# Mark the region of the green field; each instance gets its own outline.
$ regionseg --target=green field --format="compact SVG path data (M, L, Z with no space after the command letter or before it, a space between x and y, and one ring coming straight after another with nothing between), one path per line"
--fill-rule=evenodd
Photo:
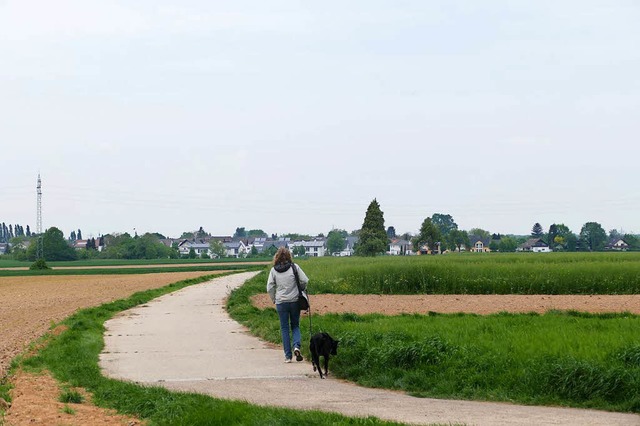
M339 354L332 362L333 372L340 377L368 386L402 390L418 396L443 398L506 401L528 404L559 405L640 413L640 316L626 314L591 315L574 312L551 312L544 315L530 314L501 314L485 316L464 314L442 315L360 316L353 314L313 316L314 331L326 331L342 341ZM468 293L497 292L507 293L514 288L523 293L535 293L536 286L511 285L510 280L523 281L518 274L545 286L549 293L583 293L588 287L580 280L587 279L591 282L617 282L614 293L637 292L634 286L626 286L619 274L638 280L640 257L636 254L609 254L452 256L401 258L314 259L299 263L310 278L310 292L357 293L452 293L463 287ZM233 293L227 304L231 315L249 327L257 335L276 344L280 342L278 319L273 307L260 312L248 302L251 295L265 292L266 273L262 273ZM308 341L309 329L306 322L302 324L303 341ZM482 276L483 291L479 291L477 276ZM491 285L490 277L505 286ZM600 292L607 293L607 286L599 286Z
M313 281L313 292L319 293L384 294L640 294L640 252L628 253L532 253L510 254L456 254L437 256L355 258L319 258L299 262L307 274Z
M80 267L72 269L27 270L0 270L0 277L27 276L35 276L54 275L58 276L77 275L123 275L176 272L198 272L244 270L261 270L264 266L258 265L253 265L211 264L212 265L192 266L156 267L142 268L119 268L115 267L109 268L84 269Z
M259 259L260 258L248 259L225 258L221 259L96 259L68 261L53 261L47 262L48 266L53 267L89 267L112 266L126 266L149 265L171 265L200 264L207 265L211 264L240 263L267 261L271 260L267 258ZM8 259L0 259L0 268L17 267L28 267L34 262L26 261L19 261Z

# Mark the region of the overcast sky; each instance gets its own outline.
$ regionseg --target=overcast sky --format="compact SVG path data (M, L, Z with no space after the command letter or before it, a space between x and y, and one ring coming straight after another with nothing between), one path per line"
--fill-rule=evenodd
M174 237L202 226L214 235L231 235L237 227L260 228L269 233L325 233L334 227L351 230L361 227L368 204L377 197L387 225L400 232L416 232L425 218L437 212L451 214L462 229L478 227L494 232L528 234L534 224L565 223L576 233L586 221L600 222L604 228L640 232L640 3L635 0L491 1L238 1L58 1L0 0L0 222L36 226L36 178L43 175L43 228L57 226L66 234L79 227L85 236L117 232L158 232Z

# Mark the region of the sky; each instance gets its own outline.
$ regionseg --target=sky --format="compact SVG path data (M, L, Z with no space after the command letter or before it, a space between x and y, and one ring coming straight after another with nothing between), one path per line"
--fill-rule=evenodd
M0 0L0 222L36 226L36 179L42 175L43 229L56 226L66 234L79 227L85 236L126 232L158 232L171 237L202 227L213 235L231 235L238 226L273 233L326 233L333 228L360 229L368 205L375 197L384 213L385 226L393 226L398 233L418 231L423 220L435 213L451 214L461 229L481 228L498 233L528 234L536 221L546 229L553 223L564 223L577 233L584 223L593 221L626 232L640 232L640 171L640 3L634 0L493 1L455 0L430 1L368 0L308 2L288 0L174 1Z

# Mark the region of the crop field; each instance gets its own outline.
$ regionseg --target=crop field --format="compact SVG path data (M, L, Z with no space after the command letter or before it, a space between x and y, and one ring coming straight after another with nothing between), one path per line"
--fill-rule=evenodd
M410 314L387 316L377 314L357 315L352 313L313 315L313 332L326 331L341 341L340 353L332 362L335 375L368 386L402 390L418 396L443 398L506 401L528 404L559 405L640 413L640 317L629 313L607 314L590 314L574 311L552 311L544 314ZM351 294L457 294L634 294L639 293L640 255L635 253L609 254L565 254L473 255L401 258L339 258L315 259L299 262L311 281L313 292ZM247 325L255 334L275 343L280 342L277 314L273 308L260 310L251 304L250 297L265 291L266 274L260 274L231 295L228 306L233 317ZM302 325L303 340L309 339L309 327L304 318Z
M137 266L166 265L173 265L177 266L186 265L205 265L234 264L239 263L243 264L262 263L268 262L270 259L246 259L224 258L222 259L96 259L68 261L51 261L47 262L48 266L53 267L103 267L120 266L124 267ZM0 269L17 267L28 268L32 262L28 261L19 261L8 259L0 259Z
M307 274L313 279L314 291L321 293L360 294L640 294L640 253L563 253L473 254L433 256L359 258L320 258L300 262Z

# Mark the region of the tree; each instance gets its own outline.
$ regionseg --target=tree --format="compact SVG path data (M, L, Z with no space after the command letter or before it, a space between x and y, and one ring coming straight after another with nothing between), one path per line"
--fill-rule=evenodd
M406 241L411 241L411 240L413 236L411 233L407 232L405 232L399 237L402 239Z
M218 240L212 240L209 245L212 252L215 255L219 258L222 258L226 256L226 250L223 243Z
M265 238L268 237L268 234L264 231L261 229L255 229L247 231L247 237Z
M77 240L76 233L75 231L71 231L69 239L71 241L75 241Z
M440 232L443 245L442 249L455 249L455 245L451 243L449 236L451 232L458 229L458 225L454 221L452 216L448 214L436 213L431 216L433 224L437 227Z
M585 243L587 248L591 251L596 251L603 250L607 239L607 235L605 231L599 223L595 222L588 222L583 225L580 234L580 239Z
M614 229L613 229L609 231L609 240L618 239L623 239L623 234L621 234L618 230Z
M556 224L551 224L553 225L550 225L549 231L547 235L547 242L549 246L553 249L553 247L555 244L555 239L558 235L558 231L557 226Z
M78 229L77 232L77 238L78 240L82 240L82 233L80 229Z
M434 253L435 255L438 245L442 238L442 234L438 228L433 222L431 218L426 218L423 222L421 226L419 234L415 237L413 242L415 251L419 251L423 245L426 245L433 255Z
M49 261L60 261L73 260L77 259L77 253L67 242L64 237L64 234L57 227L51 227L45 231L42 237L43 251L43 258ZM37 243L33 242L27 250L27 257L31 260L36 260Z
M458 225L454 221L452 216L448 214L434 213L431 218L433 223L438 229L443 237L445 237L452 231L458 229Z
M359 241L356 250L356 255L365 256L373 256L384 253L387 247L388 241L387 235L384 226L384 215L380 208L380 206L375 198L370 204L367 209L362 227L359 234Z
M245 238L248 236L244 227L238 227L238 229L237 227L233 236L234 239Z
M498 249L501 252L515 252L516 249L518 245L517 241L514 238L510 237L502 237L499 242Z
M389 227L388 227L386 232L389 239L393 239L396 238L396 232L395 227L391 226Z
M463 230L454 229L449 233L448 240L448 244L451 249L457 249L457 251L461 251L461 248L463 245L468 248L470 244L468 232Z
M552 249L560 251L564 250L569 251L575 251L577 238L575 236L567 226L563 224L555 224L555 223L550 226L549 232L547 237L548 241L547 242Z
M282 238L288 238L293 241L308 241L313 240L313 237L307 234L292 233L289 233L281 235Z
M300 245L297 245L293 248L292 253L293 255L297 257L305 256L306 254L306 250L304 246Z
M539 224L541 223L535 223L533 227L532 226L531 236L534 238L541 238L544 236L544 232L542 226Z
M468 231L468 235L473 235L479 237L484 240L489 239L490 239L491 235L492 234L488 231L484 230L480 228L473 228Z
M622 238L629 246L630 249L635 250L640 249L640 238L638 238L638 236L631 234L625 234Z
M199 238L203 238L209 236L209 234L204 230L202 226L200 226L198 232L197 230L196 237Z
M194 248L193 247L191 248L190 249L187 257L190 259L194 259L198 256L197 255Z
M330 254L333 254L342 251L346 247L346 243L344 234L342 234L347 232L345 231L336 229L332 229L334 230L329 231L326 244Z

